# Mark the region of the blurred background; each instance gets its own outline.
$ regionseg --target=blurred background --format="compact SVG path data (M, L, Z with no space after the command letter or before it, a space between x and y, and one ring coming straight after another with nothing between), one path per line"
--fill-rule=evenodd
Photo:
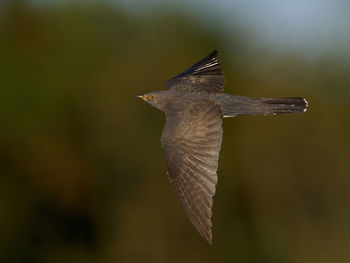
M0 262L258 262L317 263L350 261L350 40L350 1L303 0L287 1L265 0L171 1L151 0L97 1L1 0L0 8ZM175 196L167 178L159 140L164 121L163 114L136 99L136 95L165 88L163 83L212 51L217 48L226 80L225 91L236 95L262 97L302 96L309 100L309 111L304 114L269 117L244 117L225 119L223 142L218 171L219 179L213 210L213 246L206 244L192 226Z

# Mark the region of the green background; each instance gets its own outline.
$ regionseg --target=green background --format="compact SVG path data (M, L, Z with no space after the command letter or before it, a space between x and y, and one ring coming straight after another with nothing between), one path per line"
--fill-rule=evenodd
M111 3L99 4L94 3L32 4L26 1L5 1L0 8L0 262L280 262L301 263L350 262L350 90L350 63L348 54L334 52L310 59L307 49L302 53L264 47L246 32L240 29L220 30L220 23L203 26L187 11L164 7L154 8L149 12L130 12ZM165 88L163 83L212 51L217 48L226 79L225 92L245 96L265 97L302 96L309 100L309 110L304 114L269 117L244 117L225 119L223 142L218 171L219 179L213 210L213 246L207 245L196 232L178 202L167 178L159 140L164 121L164 114L136 99L136 95Z

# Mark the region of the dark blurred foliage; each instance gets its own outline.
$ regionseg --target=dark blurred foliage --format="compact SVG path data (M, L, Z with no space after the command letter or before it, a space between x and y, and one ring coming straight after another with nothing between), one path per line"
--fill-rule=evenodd
M23 1L7 1L0 10L0 209L0 262L299 262L350 262L350 230L350 143L349 62L326 54L321 58L311 60L297 54L266 51L237 32L219 32L212 26L206 30L187 15L162 9L140 15L130 14L111 5L31 5ZM136 95L163 88L166 80L214 49L218 49L226 79L226 92L256 97L305 96L311 106L306 114L270 117L249 117L224 120L224 137L219 166L219 181L213 212L214 245L210 246L203 241L189 222L175 196L167 179L159 141L164 118L161 113L136 99Z

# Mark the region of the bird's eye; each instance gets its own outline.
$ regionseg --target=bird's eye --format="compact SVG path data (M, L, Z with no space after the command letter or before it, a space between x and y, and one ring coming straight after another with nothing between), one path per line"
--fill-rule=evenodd
M157 97L155 95L151 95L147 98L152 101L153 100Z

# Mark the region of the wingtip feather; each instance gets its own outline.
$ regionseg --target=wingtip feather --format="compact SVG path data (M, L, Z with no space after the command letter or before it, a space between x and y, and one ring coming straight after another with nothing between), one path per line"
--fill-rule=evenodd
M213 57L217 57L218 56L218 52L217 49L214 49L210 54L209 56Z

